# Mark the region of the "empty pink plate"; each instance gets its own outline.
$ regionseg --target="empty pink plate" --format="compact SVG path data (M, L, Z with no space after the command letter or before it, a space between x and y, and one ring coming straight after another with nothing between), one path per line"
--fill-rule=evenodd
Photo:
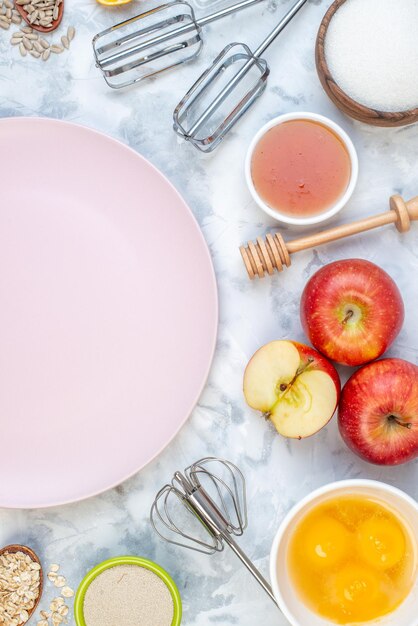
M119 142L87 128L54 120L17 118L0 120L0 160L2 181L0 198L0 506L21 508L44 507L75 501L98 493L116 485L142 468L171 441L191 412L206 381L215 346L217 323L217 298L215 278L207 247L192 213L172 185L149 162Z

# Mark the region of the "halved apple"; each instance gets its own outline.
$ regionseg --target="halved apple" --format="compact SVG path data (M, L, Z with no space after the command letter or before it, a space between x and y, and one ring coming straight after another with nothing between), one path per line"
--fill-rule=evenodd
M245 370L243 387L245 398L250 407L262 411L264 417L271 420L280 434L287 437L300 439L314 434L327 424L332 417L338 404L341 387L339 376L333 365L315 350L303 344L286 340L276 340L263 346L251 358Z

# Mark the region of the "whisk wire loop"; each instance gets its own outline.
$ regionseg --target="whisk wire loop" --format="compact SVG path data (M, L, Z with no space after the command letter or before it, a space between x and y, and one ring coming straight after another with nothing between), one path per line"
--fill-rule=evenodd
M164 540L172 544L206 554L212 554L223 551L225 544L233 551L273 601L277 604L270 585L253 563L240 548L234 537L242 535L247 523L246 493L244 476L237 466L227 460L214 457L207 457L190 465L183 473L175 472L171 483L164 486L158 493L152 506L150 515L152 525L159 536ZM173 520L174 510L172 506L173 500L181 503L183 512L187 512L185 526ZM195 528L204 533L203 537L192 532L193 523Z
M93 49L97 68L101 70L108 85L115 89L128 86L192 60L198 56L203 46L202 31L203 26L258 3L263 0L242 0L197 20L193 7L185 0L173 0L117 24L98 33L93 39ZM116 32L120 36L115 39Z
M210 152L218 146L225 136L264 91L269 71L266 61L261 58L263 54L308 0L296 0L294 4L253 53L244 43L233 43L225 47L212 64L193 85L174 110L174 129L177 134L203 152ZM236 66L237 71L232 70L232 77L227 81L220 79L227 69ZM241 54L236 52L241 48ZM220 114L221 106L224 112ZM217 92L213 90L218 86Z

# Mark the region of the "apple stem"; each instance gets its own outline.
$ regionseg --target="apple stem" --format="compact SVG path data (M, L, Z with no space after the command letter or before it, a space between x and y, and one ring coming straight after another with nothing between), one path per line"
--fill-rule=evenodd
M392 414L393 415L389 415L388 418L389 422L394 422L398 425L408 429L412 429L413 425L411 422L405 422L401 421L398 417Z
M342 321L342 324L345 324L353 317L354 313L351 309L347 312L347 313L345 317Z
M291 381L287 384L284 383L280 384L279 389L283 394L284 395L292 386L298 377L299 376L314 362L314 358L313 357L309 357L305 363L299 368Z

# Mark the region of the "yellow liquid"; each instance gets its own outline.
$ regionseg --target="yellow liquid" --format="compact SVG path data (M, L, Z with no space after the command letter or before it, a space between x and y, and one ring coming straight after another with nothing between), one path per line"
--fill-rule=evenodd
M398 607L410 592L416 576L416 545L405 522L383 503L360 496L346 496L328 500L312 508L298 524L290 541L288 553L288 568L291 581L305 605L316 613L338 624L367 623L391 612Z

